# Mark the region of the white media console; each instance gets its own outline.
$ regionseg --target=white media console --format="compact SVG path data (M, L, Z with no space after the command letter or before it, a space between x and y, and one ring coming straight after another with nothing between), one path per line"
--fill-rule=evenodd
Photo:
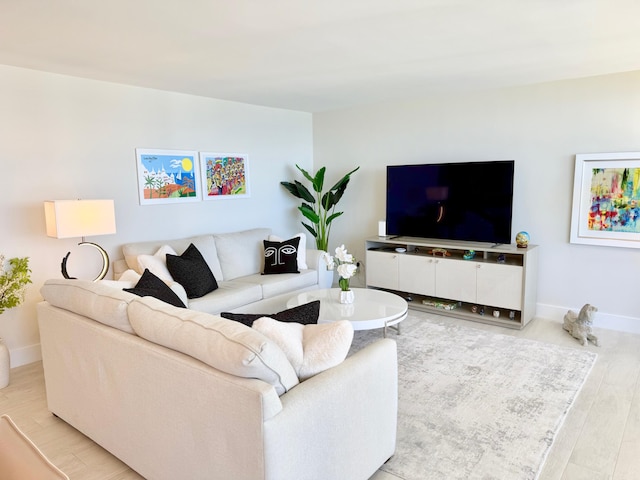
M365 243L366 253L366 287L395 291L408 299L409 307L470 320L515 328L522 328L534 317L536 304L538 247L530 244L527 248L518 248L515 244L501 245L482 243L450 241L409 237L381 237L368 238ZM465 259L463 255L470 250L476 251L473 259ZM445 249L447 253L443 256L443 252L433 249Z

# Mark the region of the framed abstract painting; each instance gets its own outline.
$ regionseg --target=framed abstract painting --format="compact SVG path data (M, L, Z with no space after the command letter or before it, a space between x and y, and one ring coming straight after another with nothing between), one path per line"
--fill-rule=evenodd
M570 239L570 243L633 248L640 248L640 152L581 154L576 155L574 182L573 205Z
M203 186L203 196L204 200L213 200L246 198L250 196L249 185L249 168L248 155L244 154L230 153L218 153L200 152L200 162L201 182Z
M194 202L200 200L200 189L197 176L197 152L193 151L173 150L145 149L138 148L136 151L139 200L141 205Z

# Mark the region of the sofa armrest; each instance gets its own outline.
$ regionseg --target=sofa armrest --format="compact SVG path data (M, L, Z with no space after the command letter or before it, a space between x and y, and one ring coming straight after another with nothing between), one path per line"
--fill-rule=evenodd
M265 422L265 443L268 447L268 454L266 459L268 478L273 480L294 479L341 478L354 480L370 478L380 466L394 454L396 442L398 395L396 342L390 339L383 339L370 345L348 358L341 364L303 382L280 397L284 408L279 414ZM291 455L303 449L306 455ZM336 455L336 444L339 444L340 455Z
M321 250L313 249L306 249L307 265L310 269L315 269L318 273L318 282L319 288L330 288L332 285L334 276L332 271L327 269L327 266L322 256L325 252Z

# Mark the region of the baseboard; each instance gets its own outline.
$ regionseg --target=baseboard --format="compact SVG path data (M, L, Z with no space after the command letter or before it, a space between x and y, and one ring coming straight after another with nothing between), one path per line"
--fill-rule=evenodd
M594 327L626 332L636 334L640 334L640 318L622 316L599 312L595 314L594 323ZM28 364L42 360L40 344L29 346L10 350L11 366L13 368ZM578 311L580 307L564 307L542 304L536 304L536 317L547 318L561 323L567 311L570 309Z
M13 349L10 350L10 362L11 368L13 368L32 363L42 360L40 344L39 344Z
M626 332L636 334L640 334L640 318L609 314L605 312L596 312L594 319L594 327ZM536 317L545 318L555 320L561 323L568 310L578 311L583 306L573 307L563 307L551 305L536 304Z

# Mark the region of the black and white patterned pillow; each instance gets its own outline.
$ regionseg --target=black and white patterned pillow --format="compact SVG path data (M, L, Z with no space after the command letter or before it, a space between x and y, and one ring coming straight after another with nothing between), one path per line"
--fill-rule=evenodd
M297 264L297 255L300 239L298 236L282 242L264 240L264 269L263 274L300 273Z
M188 298L198 298L218 288L217 282L214 276L201 253L194 244L190 244L189 246L180 256L168 254L166 255L167 267L173 279L184 287Z

